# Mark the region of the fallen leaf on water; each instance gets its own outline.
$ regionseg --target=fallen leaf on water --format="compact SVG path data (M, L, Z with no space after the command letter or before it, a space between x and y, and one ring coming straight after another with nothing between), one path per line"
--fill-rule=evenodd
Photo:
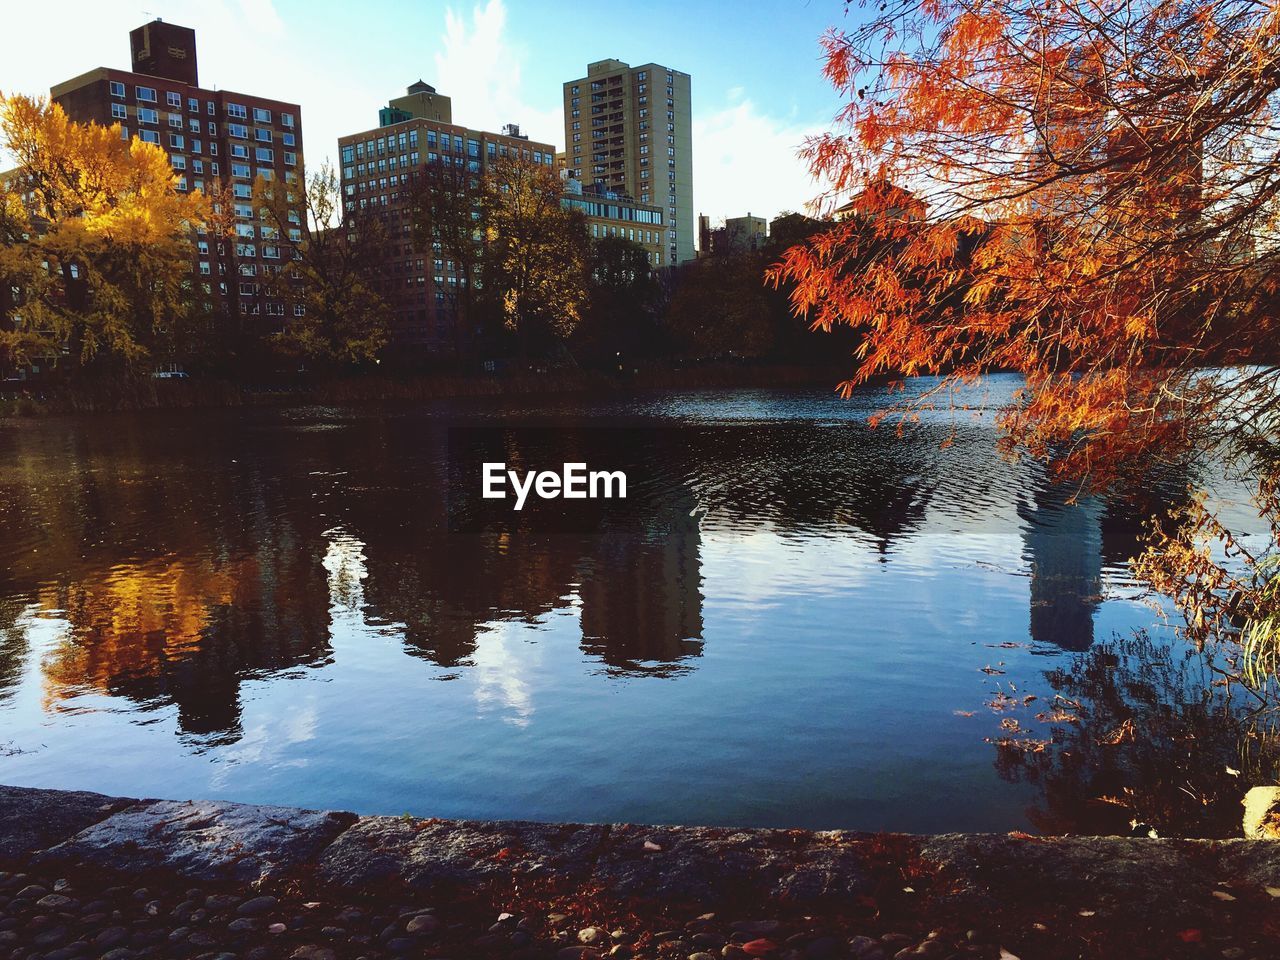
M988 666L981 668L981 672L990 675L1004 675L1005 671Z
M646 840L644 843L644 849L651 851L661 851L662 847L658 844L650 840Z
M1092 917L1096 915L1096 911L1092 910L1080 910L1078 915L1082 917Z
M1189 928L1178 932L1177 935L1184 943L1195 943L1202 942L1203 938L1202 930L1195 928Z
M961 717L971 717L975 716L975 712L972 711L956 710L953 711L954 715Z
M1280 887L1268 886L1264 888L1266 893L1273 898L1280 898Z
M999 956L1000 960L1020 960L1017 956L1001 946Z
M1212 896L1217 899L1223 901L1234 901L1237 899L1232 895L1224 891L1214 890L1216 891L1212 891Z
M1225 766L1225 771L1227 774L1238 778L1241 774L1239 770L1234 769L1229 766Z
M903 888L903 891L907 893L916 893L913 887L908 886Z

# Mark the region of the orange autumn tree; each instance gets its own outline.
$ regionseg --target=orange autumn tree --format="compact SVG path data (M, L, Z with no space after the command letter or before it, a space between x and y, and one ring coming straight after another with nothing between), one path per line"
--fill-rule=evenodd
M1251 455L1267 492L1280 474L1280 320L1276 319L1280 278L1280 116L1280 6L1273 0L1114 0L879 0L846 10L863 22L824 37L825 73L846 100L835 129L805 147L812 172L827 183L839 221L824 233L786 252L768 278L793 285L792 306L820 328L849 324L863 339L847 389L883 375L940 374L939 392L997 369L1021 372L1026 387L1001 417L1005 446L1045 459L1059 476L1100 487L1141 474L1154 461L1206 449ZM1212 561L1208 541L1222 538L1201 505L1144 560L1143 572L1204 624L1207 603L1220 631L1277 621L1266 557L1257 555L1243 581Z

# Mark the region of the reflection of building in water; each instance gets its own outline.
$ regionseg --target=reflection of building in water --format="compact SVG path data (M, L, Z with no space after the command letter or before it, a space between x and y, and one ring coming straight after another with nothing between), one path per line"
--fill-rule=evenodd
M679 662L701 654L703 630L699 525L697 518L678 508L666 533L625 532L603 536L580 586L582 645L585 653L603 661L612 673L636 673L669 675L689 668Z
M1024 556L1030 567L1030 636L1034 641L1051 643L1067 650L1082 651L1093 643L1093 615L1100 601L1103 504L1096 497L1084 498L1074 504L1063 504L1061 491L1037 489L1032 504L1020 499L1018 513L1023 520Z

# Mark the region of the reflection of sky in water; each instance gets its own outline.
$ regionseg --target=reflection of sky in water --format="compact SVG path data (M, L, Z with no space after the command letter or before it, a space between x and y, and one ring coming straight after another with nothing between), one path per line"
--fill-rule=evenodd
M996 457L991 414L1014 384L999 378L966 398L979 412L937 410L914 435L864 427L884 396L860 395L852 401L764 391L667 396L597 404L593 417L695 425L705 431L655 467L655 488L674 491L679 514L658 537L543 536L527 529L498 538L444 533L440 489L443 423L555 418L574 411L562 400L437 405L418 413L318 409L207 414L198 431L179 418L115 418L109 432L63 420L0 430L0 660L0 782L450 816L775 824L920 830L1025 828L1034 787L1002 779L991 761L999 720L982 706L997 689L1048 693L1044 671L1073 665L1071 651L1146 627L1169 634L1124 571L1138 531L1125 509L1091 500L1067 506L1032 467ZM1175 502L1186 476L1154 483L1160 504ZM936 443L955 424L958 443L947 451Z

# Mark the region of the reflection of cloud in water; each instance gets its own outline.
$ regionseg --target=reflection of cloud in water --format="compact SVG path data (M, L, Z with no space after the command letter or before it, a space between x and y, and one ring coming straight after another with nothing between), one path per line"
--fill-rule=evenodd
M308 761L301 758L283 759L283 755L294 745L315 740L318 724L318 713L313 703L303 707L285 712L270 720L246 725L240 738L234 745L219 751L210 782L213 787L220 789L226 786L233 767L243 764L277 767L305 767Z
M492 711L504 711L504 722L521 727L528 726L535 710L531 686L525 678L530 668L541 661L539 644L521 642L522 624L495 623L479 628L475 635L475 647L469 659L474 683L474 695L481 717Z
M327 549L322 563L328 575L331 608L353 611L359 609L364 603L363 582L368 576L363 542L347 534L338 527L324 532L327 543Z

